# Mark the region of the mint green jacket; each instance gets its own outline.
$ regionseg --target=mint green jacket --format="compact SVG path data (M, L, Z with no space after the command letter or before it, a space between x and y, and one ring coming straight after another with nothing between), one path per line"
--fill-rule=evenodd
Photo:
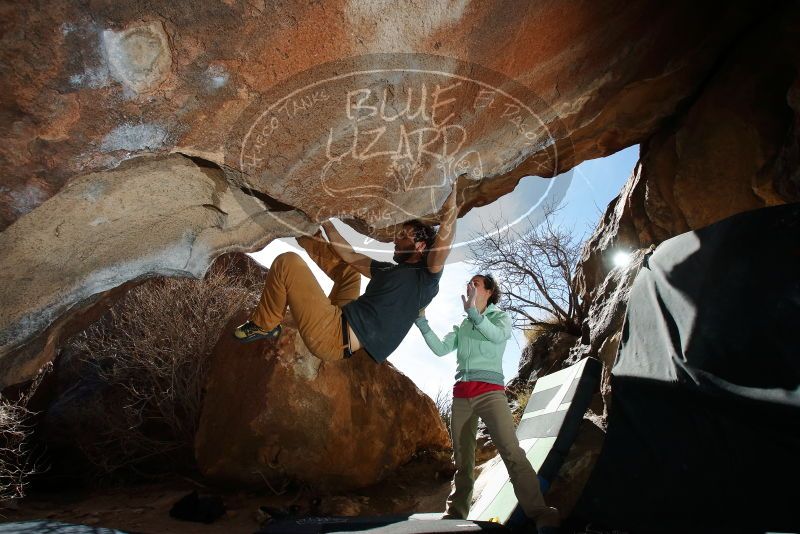
M437 356L443 356L457 349L457 366L456 381L480 381L501 385L505 385L502 367L502 360L507 341L511 336L511 319L507 313L490 303L482 314L474 307L470 308L465 319L441 340L431 329L426 319L422 317L418 318L415 323L420 330L427 344Z

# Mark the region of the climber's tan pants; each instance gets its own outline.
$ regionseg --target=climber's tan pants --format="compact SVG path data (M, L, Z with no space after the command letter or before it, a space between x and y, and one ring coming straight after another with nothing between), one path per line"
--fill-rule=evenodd
M341 306L359 297L361 277L359 273L340 258L328 243L320 238L303 236L296 240L306 250L312 259L334 282L331 292L326 296L307 264L297 253L289 252L277 256L268 272L260 301L250 320L265 330L272 329L282 321L288 304L297 324L298 330L304 342L311 352L322 360L337 360L343 358L342 315Z
M471 398L453 398L451 421L451 428L456 471L453 483L453 489L447 500L446 514L461 518L466 518L470 507L473 490L476 441L478 418L482 419L506 467L518 501L526 515L537 522L537 527L558 526L560 522L557 510L546 505L541 491L536 473L519 444L515 431L515 427L505 393L501 391L493 391Z

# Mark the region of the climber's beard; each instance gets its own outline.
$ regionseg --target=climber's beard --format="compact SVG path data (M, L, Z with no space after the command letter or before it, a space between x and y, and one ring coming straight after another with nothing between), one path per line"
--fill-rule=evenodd
M407 262L411 257L413 255L413 251L395 251L393 258L394 262L398 264L402 264Z
M413 245L409 248L403 248L401 244L396 244L393 259L395 263L400 264L406 263L416 254L417 250Z

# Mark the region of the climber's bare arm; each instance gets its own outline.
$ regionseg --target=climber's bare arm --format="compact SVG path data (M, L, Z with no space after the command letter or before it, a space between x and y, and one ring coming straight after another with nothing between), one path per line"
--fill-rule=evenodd
M457 188L455 182L452 191L443 204L442 210L441 223L432 248L428 255L427 263L428 269L431 273L439 273L443 268L447 258L450 253L452 243L455 236L458 208L456 200L457 194Z
M352 247L340 234L331 221L327 221L322 224L322 228L324 229L330 243L332 244L335 251L343 260L354 268L360 273L368 278L371 277L370 267L372 259L366 255L360 254L355 252Z

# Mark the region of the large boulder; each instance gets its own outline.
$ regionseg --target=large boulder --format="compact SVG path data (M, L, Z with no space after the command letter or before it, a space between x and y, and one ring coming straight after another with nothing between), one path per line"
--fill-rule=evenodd
M278 488L294 481L329 490L364 487L380 480L423 450L446 450L451 446L447 431L432 400L423 393L404 375L387 362L379 365L361 350L348 360L324 362L310 354L289 318L279 340L242 345L229 334L233 327L247 318L244 313L232 321L214 351L195 448L198 465L204 475L219 482Z
M148 276L202 276L216 256L222 253L263 247L273 239L287 234L289 226L308 230L312 228L305 216L295 211L274 211L236 188L229 187L221 170L204 167L179 153L170 156L146 157L124 163L113 170L95 173L75 179L62 191L0 234L0 346L0 387L27 379L52 358L60 341L84 327L121 294L118 288L129 289Z
M608 208L600 224L584 250L580 267L584 298L591 298L613 267L614 253L649 247L686 231L698 229L737 213L777 204L800 201L800 176L798 172L800 141L798 126L800 122L800 46L800 9L795 3L754 26L720 63L689 106L642 144L640 160L622 192Z
M369 54L417 53L416 68L434 66L423 54L444 57L458 74L471 76L473 68L459 61L491 69L526 86L551 108L542 118L549 129L561 120L565 122L555 142L574 145L576 151L550 171L567 169L583 160L605 155L644 139L692 95L722 53L747 25L768 11L761 2L745 1L723 6L693 2L573 2L525 3L510 10L504 1L462 1L443 4L264 2L262 6L239 0L206 4L199 8L189 0L156 6L144 0L130 2L58 0L45 9L28 6L4 9L1 41L3 112L9 127L1 136L0 152L5 162L0 201L0 230L54 194L74 175L107 169L132 156L181 150L222 164L227 138L244 110L264 93L321 64L349 58L345 70L365 69L379 65ZM503 154L494 175L509 174L511 179L486 183L489 200L510 189L526 173L540 174L540 151ZM516 127L512 115L498 112L481 125L491 130ZM311 150L315 143L300 118L292 135ZM298 206L300 190L285 189L283 202ZM317 105L312 114L320 121L328 120Z
M433 221L455 175L466 175L461 214L511 191L524 175L552 176L581 162L647 139L696 94L732 43L768 10L754 0L726 6L681 2L527 3L510 11L504 2L461 2L447 6L399 3L334 6L323 3L267 3L261 7L239 0L202 6L182 0L158 8L142 0L125 3L60 0L46 9L31 7L5 9L0 51L5 124L0 151L5 164L0 193L0 282L3 307L0 317L0 386L29 378L59 343L62 316L90 305L97 295L126 282L156 275L200 276L218 253L257 250L274 237L310 232L320 220L335 215L378 238L400 221L421 215ZM427 89L423 113L405 107L407 94L420 96ZM418 156L399 163L395 154Z

